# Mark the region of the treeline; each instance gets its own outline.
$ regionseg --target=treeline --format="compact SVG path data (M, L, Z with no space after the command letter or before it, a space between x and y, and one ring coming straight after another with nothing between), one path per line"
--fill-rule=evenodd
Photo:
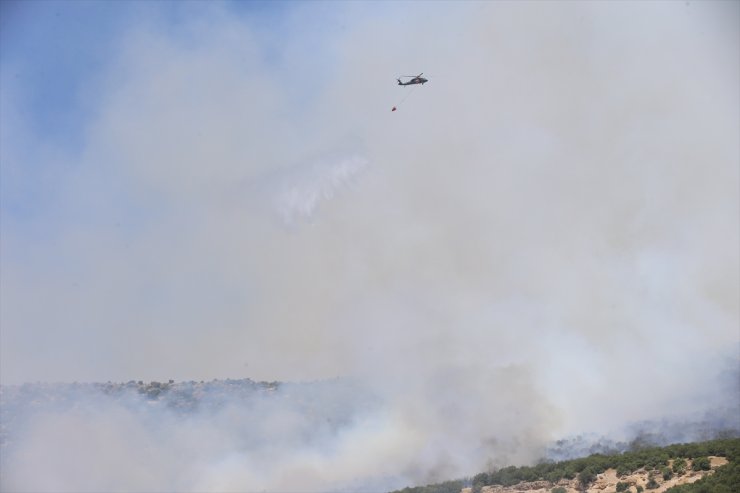
M680 486L684 488L689 487L694 489L671 489L672 493L721 492L738 492L740 483L740 437L687 444L678 444L661 447L647 447L614 455L594 454L584 458L557 462L543 462L535 466L514 467L510 466L495 471L476 474L471 480L461 480L399 490L392 493L459 493L463 485L472 486L473 493L479 492L483 486L501 485L512 486L522 482L547 481L554 485L563 479L571 480L577 479L583 489L595 480L597 475L611 468L616 470L619 477L631 474L641 469L651 473L651 477L661 475L665 481L676 475L683 475L689 466L687 459L691 460L691 468L695 470L707 470L711 469L708 456L717 456L726 457L729 461L728 465L718 468L715 474L691 485ZM720 485L727 485L727 489L721 489ZM668 462L673 459L670 468Z

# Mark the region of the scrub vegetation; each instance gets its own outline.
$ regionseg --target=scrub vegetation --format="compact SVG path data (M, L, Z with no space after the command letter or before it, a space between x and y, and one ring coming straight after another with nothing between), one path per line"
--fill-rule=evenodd
M552 493L568 491L557 484L562 480L576 480L579 488L584 491L596 480L597 476L613 468L620 479L616 486L617 491L635 491L643 488L623 479L632 474L641 471L649 474L646 490L658 488L663 481L692 472L711 470L710 456L727 458L728 464L716 468L715 472L693 483L673 487L666 490L674 493L735 492L740 482L740 438L729 438L696 443L676 444L663 447L648 447L613 455L595 454L582 458L558 462L542 462L534 466L506 467L493 471L480 473L467 480L452 481L424 486L405 488L392 493L457 493L465 486L471 486L471 493L478 493L486 486L513 486L523 482L549 482Z

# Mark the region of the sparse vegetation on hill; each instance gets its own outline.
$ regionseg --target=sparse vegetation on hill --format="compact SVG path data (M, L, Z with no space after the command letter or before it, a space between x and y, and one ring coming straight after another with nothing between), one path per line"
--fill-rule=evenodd
M77 413L87 410L119 410L146 421L160 419L168 423L177 423L179 419L187 420L197 417L214 417L232 407L241 409L246 423L253 423L257 429L264 414L259 410L269 406L276 406L299 417L318 436L322 433L332 433L349 423L360 410L372 409L376 402L370 392L361 393L360 387L353 381L340 379L298 383L257 381L246 378L204 381L130 381L126 383L28 383L20 385L0 386L0 456L10 456L8 446L22 444L24 429L37 416ZM348 401L347 395L362 396Z
M471 493L478 493L486 486L513 486L523 482L546 481L552 486L552 492L565 491L557 482L577 479L579 487L584 490L608 469L614 469L619 479L639 471L650 474L645 487L648 491L660 487L660 482L692 471L710 471L712 466L708 456L723 457L730 461L724 466L718 467L715 473L691 484L670 488L671 493L740 492L740 438L734 438L695 443L670 445L665 447L648 447L612 455L594 454L583 458L558 462L545 462L532 466L515 467L511 466L494 471L476 474L470 481L455 481L400 490L394 493L458 493L460 489L454 490L465 482L471 485ZM616 484L617 491L634 491L628 481L621 481ZM635 485L638 491L643 489L640 485Z
M714 474L705 477L691 484L686 484L670 488L665 492L676 493L736 493L740 492L740 457L736 450L735 455L730 461L727 465L717 468Z
M707 456L711 455L727 457L737 455L740 448L740 439L726 439L692 444L681 444L664 447L653 447L612 455L595 454L584 458L554 463L545 462L531 467L507 467L494 472L477 474L473 479L473 484L511 486L524 481L545 480L555 484L562 479L578 479L579 483L584 487L591 483L595 477L610 468L617 469L617 476L623 476L641 469L664 472L668 468L669 460L675 458L692 459L692 470L710 470L710 465Z

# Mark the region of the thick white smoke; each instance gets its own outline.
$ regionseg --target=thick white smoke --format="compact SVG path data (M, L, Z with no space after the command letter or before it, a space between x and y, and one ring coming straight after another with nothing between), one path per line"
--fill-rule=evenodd
M129 31L107 71L90 87L100 99L79 152L46 149L42 136L28 136L2 156L52 157L64 167L41 219L2 221L2 381L106 381L232 378L296 381L345 377L361 382L355 390L320 398L315 415L323 415L338 399L352 419L325 431L288 400L269 400L248 410L236 401L216 413L180 418L96 400L78 410L36 416L3 464L3 489L179 491L323 491L390 487L475 473L488 466L536 460L552 439L586 431L618 431L630 423L653 418L689 419L715 408L739 408L722 372L737 376L740 320L739 203L740 67L737 3L409 3L395 4L293 5L282 21L286 36L264 32L223 8L203 9L174 29L146 22ZM423 71L431 80L391 113L399 98L396 75Z

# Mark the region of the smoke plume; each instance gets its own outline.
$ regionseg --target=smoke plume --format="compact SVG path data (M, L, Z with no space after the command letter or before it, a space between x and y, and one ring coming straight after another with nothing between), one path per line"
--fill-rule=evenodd
M24 382L196 381L228 378L316 383L293 391L317 396L294 398L283 387L245 399L228 397L213 410L194 409L182 415L133 391L113 400L97 391L74 395L75 406L48 405L14 427L2 456L3 491L372 491L472 474L493 466L528 463L544 456L553 440L590 432L622 438L644 420L699 421L713 408L738 417L737 375L740 362L739 190L740 130L739 5L731 2L547 3L540 2L345 4L283 4L277 11L245 13L230 4L182 4L176 14L135 16L108 46L110 57L84 88L89 108L73 145L46 138L21 118L24 88L3 74L0 136L3 177L0 361L4 424ZM400 94L395 77L422 72L430 79L392 112Z

